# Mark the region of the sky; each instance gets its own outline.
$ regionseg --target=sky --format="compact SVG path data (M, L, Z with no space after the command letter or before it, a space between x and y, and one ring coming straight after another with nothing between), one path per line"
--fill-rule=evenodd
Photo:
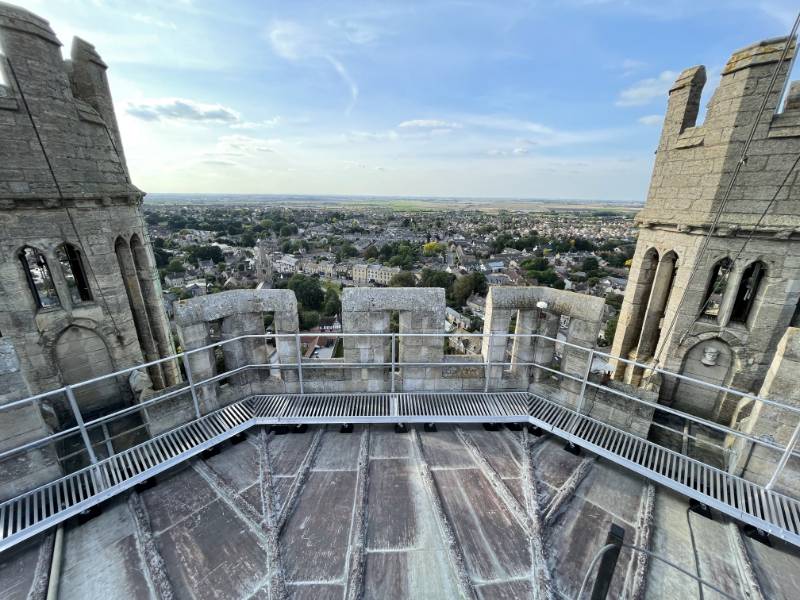
M93 43L106 63L133 183L148 192L496 197L644 201L669 89L681 69L704 63L710 74L702 104L706 103L731 52L757 41L788 34L798 6L794 0L411 0L375 3L368 0L169 0L13 0L50 21L68 56L73 35Z

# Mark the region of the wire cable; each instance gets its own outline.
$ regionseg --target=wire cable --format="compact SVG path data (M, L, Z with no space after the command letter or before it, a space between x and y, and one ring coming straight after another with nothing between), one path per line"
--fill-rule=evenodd
M672 561L652 551L642 547L622 542L619 546L630 549L636 552L640 552L661 561L698 582L699 586L705 586L726 598L733 600L742 600L728 593L716 586L704 580ZM597 562L603 554L612 548L618 547L614 544L607 544L598 550L587 569L580 588L574 600L581 600L590 576Z

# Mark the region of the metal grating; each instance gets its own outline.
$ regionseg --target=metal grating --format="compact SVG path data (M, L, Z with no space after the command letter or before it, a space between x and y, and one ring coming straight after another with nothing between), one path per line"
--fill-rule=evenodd
M544 398L531 395L529 405L530 423L551 432L650 479L722 512L737 520L747 523L800 547L800 502L706 464L564 407Z
M800 546L800 502L757 485L576 412L546 399L524 392L466 393L289 394L252 397L230 405L60 479L0 504L0 552L146 480L255 425L334 423L528 422L553 433L684 495L698 500L732 517Z

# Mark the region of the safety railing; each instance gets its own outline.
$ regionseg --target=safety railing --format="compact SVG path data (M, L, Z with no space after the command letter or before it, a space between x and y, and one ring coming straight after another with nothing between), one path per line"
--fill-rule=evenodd
M448 333L331 333L326 337L355 338L365 341L382 338L389 347L384 349L386 360L366 361L343 359L303 358L302 344L317 334L277 333L237 336L160 359L10 402L0 406L0 419L11 418L10 411L59 401L73 421L60 430L0 451L0 464L23 453L59 444L59 458L71 457L75 466L98 463L98 453L107 456L123 450L135 440L146 438L148 428L154 425L150 416L151 409L181 399L196 420L204 416L199 390L250 371L278 373L287 387L281 392L305 394L313 383L319 370L381 370L381 392L400 393L408 369L433 369L476 368L483 373L481 378L470 378L477 391L490 392L529 389L531 368L552 378L548 383L563 387L564 381L571 381L578 390L572 406L575 416L570 427L575 429L580 415L593 412L587 405L590 390L596 391L591 403L604 402L600 394L642 409L647 420L647 411L660 412L681 419L702 431L760 446L775 454L776 466L765 488L773 488L790 458L799 456L795 449L800 433L800 408L620 357L602 351L573 344L565 340L537 334L452 332ZM607 376L592 371L595 359L618 361L736 398L761 403L783 412L795 428L787 444L782 444L638 396L633 388L610 385ZM157 392L153 397L113 411L87 418L81 408L81 393L106 382L116 382L135 371L177 359L183 367L185 382ZM262 341L266 346L288 341L294 346L293 362L250 362L200 378L192 370L190 357L198 353L207 352L246 340ZM400 360L398 345L407 340L417 342L441 338L443 353L445 341L455 338L481 340L482 354L445 355L438 361ZM658 427L711 448L723 456L724 467L733 470L737 462L730 443L717 443L711 438L700 439L697 435L659 423ZM543 344L549 344L563 354L547 361L536 361L536 350ZM435 380L416 390L428 393L453 392L443 387L437 390ZM492 360L493 348L504 348L501 360ZM583 356L582 368L575 368L575 352ZM509 343L531 345L526 349L509 347ZM120 423L126 419L136 421L124 429ZM285 374L294 372L297 381L289 381ZM351 394L355 390L348 388L341 391ZM554 396L562 392L554 388Z

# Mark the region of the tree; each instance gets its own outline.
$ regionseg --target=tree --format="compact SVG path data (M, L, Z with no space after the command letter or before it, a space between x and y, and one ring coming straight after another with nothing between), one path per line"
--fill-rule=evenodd
M215 263L224 262L224 255L221 249L218 246L207 245L203 246L189 246L186 251L188 260L197 266L199 260L211 260Z
M416 277L412 272L408 271L401 271L393 276L392 277L389 282L389 287L414 287L416 284Z
M376 246L370 245L364 252L364 258L368 260L370 259L374 259L379 257L379 251Z
M338 314L341 310L341 302L338 294L333 288L328 288L325 292L325 300L322 309L322 313L327 316L333 316Z
M325 300L325 294L320 285L319 279L298 273L293 275L288 282L288 288L294 291L298 301L304 308L314 310L319 310Z
M305 310L300 312L300 328L307 331L314 328L318 326L320 321L320 317L319 312L312 310Z
M183 262L179 259L173 259L168 264L165 269L167 273L176 273L183 272L184 270Z
M615 292L610 292L606 295L605 302L606 304L616 309L620 311L624 297L623 295L614 293Z
M582 270L588 274L595 271L599 270L599 263L596 257L588 257L583 260L581 267L581 271Z
M430 269L423 269L419 286L422 287L441 287L448 291L456 277L453 274L442 271Z
M423 245L423 254L426 256L433 256L438 254L442 254L446 249L446 244L433 241L427 243Z
M607 344L611 344L615 336L618 321L618 317L614 316L607 321L603 336Z
M298 227L294 224L284 224L280 229L278 234L282 237L287 237L298 233Z
M453 304L458 307L464 306L468 298L474 293L485 294L487 290L486 278L482 273L474 272L458 278L453 282L450 292L451 299Z

